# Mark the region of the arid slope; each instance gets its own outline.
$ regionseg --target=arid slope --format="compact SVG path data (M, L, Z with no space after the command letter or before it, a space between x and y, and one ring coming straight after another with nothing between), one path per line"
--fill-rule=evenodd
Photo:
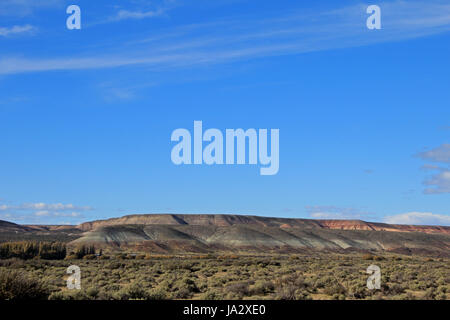
M340 251L357 250L382 250L409 253L432 253L450 257L450 227L432 226L392 225L387 224L366 222L358 220L328 220L294 219L236 215L162 214L152 214L148 215L131 215L112 219L87 222L77 226L23 226L0 220L0 241L21 240L51 240L70 241L74 244L86 243L123 248L130 247L146 251L163 253L170 252L240 252L244 251L259 252L295 252L307 250L336 250Z
M108 244L118 246L135 246L157 252L210 252L219 251L288 252L319 249L324 250L383 250L410 253L436 253L444 255L450 255L450 227L394 225L367 222L356 220L320 220L273 218L253 216L227 215L181 215L160 214L156 215L134 215L85 223L77 227L85 231L83 236L73 243L87 243Z

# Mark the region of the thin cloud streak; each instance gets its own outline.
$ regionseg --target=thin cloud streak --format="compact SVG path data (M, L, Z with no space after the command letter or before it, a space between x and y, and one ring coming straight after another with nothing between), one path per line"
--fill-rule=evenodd
M0 27L0 36L6 37L10 36L15 35L26 33L31 33L37 30L36 29L35 27L28 24L21 26L17 25L10 27Z
M64 2L60 0L0 0L0 16L7 16L22 17L27 16L33 14L37 10L62 7L64 4Z
M158 10L148 11L135 11L121 10L117 13L118 14L110 19L113 21L118 21L128 19L142 19L154 17L162 15L165 11L162 9L156 9Z
M150 68L171 68L193 66L203 64L214 64L272 56L291 55L304 53L362 46L380 43L405 40L437 34L450 31L450 6L435 1L408 3L399 1L383 5L383 19L382 30L366 30L365 25L366 14L360 5L327 12L321 12L304 16L300 19L293 16L268 20L270 24L263 21L242 21L230 20L219 28L207 31L202 27L188 36L181 31L179 38L171 31L168 38L162 37L156 38L156 43L149 47L145 45L145 39L133 41L132 48L127 47L126 53L118 53L100 56L59 58L18 58L10 57L0 60L0 74L10 74L64 70L101 69L134 66L144 66Z

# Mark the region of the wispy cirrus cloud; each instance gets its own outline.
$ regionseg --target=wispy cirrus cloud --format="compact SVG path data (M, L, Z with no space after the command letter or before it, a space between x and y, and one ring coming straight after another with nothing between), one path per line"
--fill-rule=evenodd
M114 16L110 17L109 21L119 21L129 19L143 19L155 17L162 15L165 11L165 9L160 8L160 9L145 11L139 10L135 11L123 10L119 10Z
M152 87L156 85L156 83L152 82L136 84L130 84L128 80L127 83L113 81L109 81L99 84L100 91L101 91L105 101L110 102L115 102L125 100L131 100L137 97L139 91Z
M127 20L140 20L154 18L162 16L172 9L176 6L176 1L164 0L158 0L160 1L144 2L139 2L133 6L125 8L120 5L114 5L114 12L105 17L91 23L86 26L90 27Z
M31 25L27 24L28 25L17 25L10 27L0 27L0 37L6 37L16 35L25 34L29 34L34 33L37 29L37 28Z
M121 53L115 52L96 54L45 58L3 57L0 61L0 74L10 74L64 70L81 70L125 67L168 68L190 67L198 65L215 64L273 56L288 55L368 45L379 43L411 39L450 31L450 5L436 0L428 1L397 1L380 3L383 14L382 30L366 30L365 23L367 16L364 5L340 8L336 10L274 16L256 20L239 18L212 22L203 22L208 28L202 27L202 23L193 26L187 25L183 33L183 26L179 26L174 30L165 30L169 37L160 36L161 30L158 30L158 36L153 36L151 46L141 38L115 46L124 49ZM159 11L131 11L121 10L116 17L122 18L139 19L155 15Z
M68 1L62 0L0 0L0 16L10 16L21 17L29 15L35 12L36 10L62 6Z

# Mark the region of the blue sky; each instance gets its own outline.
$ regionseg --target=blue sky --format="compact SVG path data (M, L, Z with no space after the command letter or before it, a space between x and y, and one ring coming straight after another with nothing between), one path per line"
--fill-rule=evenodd
M447 1L382 1L368 3L357 1L252 1L248 0L186 1L124 1L2 0L0 9L0 219L22 223L44 224L77 223L90 220L139 213L229 213L287 217L354 219L398 223L450 225L450 62L450 6ZM280 170L276 176L260 176L258 166L175 166L170 159L172 131L178 128L192 129L194 120L202 120L204 128L280 128ZM365 9L371 3L381 7L382 30L367 30ZM81 7L82 30L68 30L66 8L71 3Z

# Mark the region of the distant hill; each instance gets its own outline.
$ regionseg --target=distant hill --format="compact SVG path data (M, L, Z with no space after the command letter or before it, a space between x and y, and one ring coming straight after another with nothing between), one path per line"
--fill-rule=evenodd
M277 218L237 215L165 214L151 214L147 215L131 215L118 218L88 222L75 226L22 226L0 221L0 231L16 229L19 237L45 237L56 236L74 244L85 243L161 253L188 253L243 252L276 253L289 253L316 250L350 251L359 250L389 251L402 253L427 254L450 256L450 227L434 226L393 225L381 223L374 223L357 220L322 220Z
M13 223L5 221L0 220L0 232L27 232L32 231L32 228L31 228Z
M445 234L450 235L450 227L438 226L397 225L367 222L359 220L323 220L305 219L281 218L254 216L238 215L212 214L142 214L140 215L129 215L119 218L115 218L84 223L76 227L86 231L90 231L100 227L129 224L142 225L182 225L213 226L222 227L236 225L250 225L264 227L295 228L312 228L325 229L348 230L386 231L397 232L416 232Z
M267 217L234 215L170 214L153 214L149 215L130 215L118 218L88 222L77 226L86 233L73 243L91 243L121 246L136 246L144 250L163 253L170 252L214 252L218 251L245 252L296 252L306 250L383 250L406 253L433 253L441 255L450 255L450 227L433 226L392 225L381 223L373 223L356 220L325 220L274 218Z
M44 226L22 225L0 220L0 242L33 240L38 241L63 241L68 242L76 239L82 236L83 231L73 226Z

